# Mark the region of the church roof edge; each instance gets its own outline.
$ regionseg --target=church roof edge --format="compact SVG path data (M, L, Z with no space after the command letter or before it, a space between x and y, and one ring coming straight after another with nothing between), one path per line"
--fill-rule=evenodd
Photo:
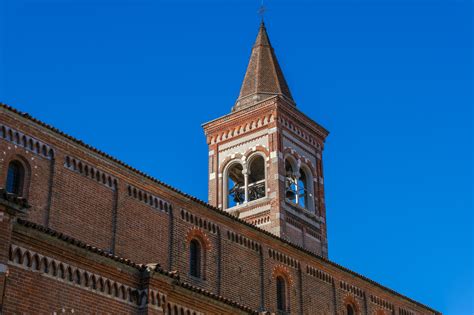
M106 153L60 130L59 129L33 117L29 114L18 110L4 103L0 102L0 111L8 111L20 116L65 138L74 142L79 145L100 155L123 167L160 185L219 214L227 217L235 221L292 247L312 257L348 273L383 289L412 303L431 311L435 314L441 314L441 313L427 306L389 288L356 272L328 259L318 255L296 244L284 239L234 216L227 212L211 205L204 201L198 198L188 194L145 173ZM24 220L22 220L31 224L35 223Z

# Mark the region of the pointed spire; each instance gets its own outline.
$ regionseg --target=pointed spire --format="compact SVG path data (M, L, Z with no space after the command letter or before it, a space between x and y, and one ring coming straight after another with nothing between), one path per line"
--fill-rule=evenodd
M294 102L286 81L284 77L269 39L263 20L262 20L258 34L254 45L252 51L250 59L237 101L232 110L237 111L255 104L259 102L274 96L279 95L294 104Z

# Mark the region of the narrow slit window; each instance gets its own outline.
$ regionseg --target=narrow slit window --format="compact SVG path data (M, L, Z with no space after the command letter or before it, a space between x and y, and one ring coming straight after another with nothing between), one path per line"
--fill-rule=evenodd
M354 308L353 309L352 305L348 304L346 308L347 308L347 315L355 315Z
M250 164L250 171L248 181L248 195L249 201L256 200L265 197L266 191L265 193L266 188L265 181L265 159L261 156L257 156L253 158Z
M298 203L301 207L306 208L307 208L307 178L306 173L304 170L300 170L300 176L298 179Z
M242 204L245 200L245 185L243 172L243 168L241 164L234 164L228 171L228 185L227 183L228 188L227 207L230 208Z
M276 280L277 303L277 310L280 312L286 312L287 307L286 294L286 285L285 280L281 277L277 277Z
M200 278L201 276L201 247L198 241L193 239L190 243L190 247L189 251L190 257L190 275L194 277Z
M286 181L285 185L286 189L285 196L288 201L297 204L298 200L297 199L297 182L295 177L293 168L291 164L288 160L285 161Z

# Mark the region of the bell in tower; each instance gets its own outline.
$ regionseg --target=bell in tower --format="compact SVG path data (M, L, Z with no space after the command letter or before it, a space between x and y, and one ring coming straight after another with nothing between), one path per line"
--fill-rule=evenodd
M252 48L251 55L237 101L232 108L231 113L203 125L209 147L209 203L246 221L315 253L327 257L326 217L324 201L324 184L322 170L322 154L324 142L328 131L298 110L292 96L269 39L265 26L262 21L255 43Z

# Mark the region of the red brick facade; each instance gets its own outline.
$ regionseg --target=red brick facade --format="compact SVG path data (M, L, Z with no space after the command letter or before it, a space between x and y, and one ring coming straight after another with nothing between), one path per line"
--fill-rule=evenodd
M322 150L327 131L297 110L289 97L278 93L287 91L285 85L276 92L252 104L245 92L234 113L204 125L209 145L209 195L210 205L177 190L29 116L4 105L0 106L0 180L6 188L10 185L9 164L17 160L23 167L20 199L2 190L0 196L0 313L52 313L57 312L143 314L232 314L265 312L285 314L348 314L352 308L354 314L440 314L434 310L374 282L327 259L327 249L322 164ZM265 158L265 197L246 203L234 209L223 208L223 179L226 163L238 158L245 163L257 153ZM306 196L314 198L311 210L287 202L285 187L285 159L299 167L304 164L311 177L310 191ZM276 278L284 280L284 288L277 287ZM31 207L25 207L25 198Z
M278 236L322 256L327 257L327 244L326 221L322 167L322 152L328 131L299 111L297 109L270 42L265 26L262 22L251 56L238 99L230 114L205 124L204 128L209 148L209 200L211 204ZM252 190L252 176L258 169L252 169L252 159L261 156L265 162L260 172L265 174L264 182L258 181L265 188L256 199L248 195ZM235 197L235 191L246 191L245 195ZM241 164L242 176L233 166ZM229 183L237 181L242 182L230 188ZM243 199L234 204L228 200ZM297 183L305 188L296 188Z
M250 107L204 125L210 149L209 194L210 203L270 232L317 254L327 257L326 221L322 167L322 151L327 131L301 113L283 99L276 96L259 103L254 107ZM235 161L242 161L243 165L256 154L265 157L266 197L226 209L224 198L227 189L225 181L227 166ZM291 159L301 169L305 166L311 186L312 209L308 210L285 199L285 162Z

